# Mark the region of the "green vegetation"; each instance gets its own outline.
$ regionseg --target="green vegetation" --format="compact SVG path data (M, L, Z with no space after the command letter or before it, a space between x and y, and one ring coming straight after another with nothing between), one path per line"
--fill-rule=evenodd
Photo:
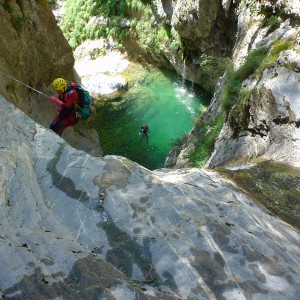
M55 8L57 4L57 0L47 0L50 8L53 9Z
M11 17L11 22L13 26L18 33L20 32L24 21L24 18L23 17L16 14L12 14Z
M269 27L268 33L269 32L276 30L278 27L279 29L280 24L282 23L281 19L276 16L272 15L273 16L267 17L265 18L262 23L264 27Z
M123 41L131 36L140 42L139 43L147 52L150 48L152 52L159 54L166 45L170 45L171 48L179 52L182 48L180 38L176 31L171 29L168 25L162 26L153 26L152 11L149 1L135 0L122 0L118 1L110 0L66 0L66 10L65 15L62 20L60 26L66 38L73 49L75 48L86 39L113 38L117 43L117 48L123 50ZM125 18L129 21L130 26L121 26L121 21Z
M243 88L240 90L239 99L240 101L239 102L242 107L245 107L249 105L250 101L250 97L253 90L249 88Z
M133 23L136 34L141 45L146 51L150 50L155 53L159 54L168 43L170 39L169 40L169 36L175 32L168 32L169 28L162 26L157 27L153 25L152 12L150 6L147 6L141 18ZM172 45L172 47L176 47L176 45Z
M9 92L11 94L15 94L16 92L16 87L15 83L9 83L11 84L7 84L6 87L7 92Z
M201 121L196 123L195 130L197 137L197 142L194 149L189 153L188 157L191 167L203 167L207 161L213 151L215 142L222 128L223 124L225 120L224 114L220 114L213 122L209 122Z
M273 43L267 57L264 58L260 65L257 69L256 76L261 77L264 70L268 68L270 68L275 65L279 56L280 52L284 51L285 50L291 49L295 42L291 39L287 39L283 40L279 40Z
M202 54L200 58L200 66L202 70L208 73L213 76L221 76L228 68L231 64L231 60L228 58L217 57L211 56L204 54Z
M279 56L280 52L289 49L294 45L294 41L291 39L284 40L279 40L273 43L270 49L266 47L262 47L256 50L251 51L247 57L244 64L236 71L228 70L225 84L222 95L222 107L226 114L229 112L233 106L244 108L248 103L251 91L246 91L242 89L242 82L252 74L258 77L256 78L261 78L262 74L265 69L270 68L275 65Z
M183 48L180 36L175 29L171 28L169 24L165 23L160 26L153 26L153 22L154 22L152 10L150 4L144 6L142 10L143 12L140 18L135 18L132 22L132 27L131 31L132 35L137 37L139 43L146 51L150 50L156 54L160 54L164 48L168 45L174 52L178 52L180 57L184 56L183 55Z
M3 8L11 15L13 12L13 8L10 2L6 1L5 1L3 5Z
M241 102L240 92L242 86L242 82L252 74L258 69L268 53L268 47L262 47L258 49L250 52L246 59L244 64L236 71L228 70L227 73L225 84L221 97L222 101L222 109L228 114L231 108L236 104Z
M207 88L209 93L213 94L217 81L225 72L227 70L232 67L232 63L230 59L231 58L225 57L227 58L210 56L203 53L200 57L200 67L202 71L206 73L206 75L208 78L209 84L206 85L210 86Z
M250 52L243 65L237 71L229 70L227 76L225 86L223 90L222 97L222 108L227 114L232 107L232 106L242 104L242 106L245 106L245 91L241 90L242 82L252 74L253 74L259 78L261 77L264 70L271 67L275 65L279 56L280 52L289 49L294 45L294 41L290 40L281 40L274 42L269 51L268 47L262 47L256 50ZM250 94L247 91L246 94Z
M185 143L187 142L188 138L188 133L184 133L182 136L172 141L171 144L172 147L180 147Z
M65 15L61 22L60 26L66 38L73 49L86 39L97 39L101 37L107 38L112 37L121 45L122 40L128 35L128 28L122 28L119 26L121 19L127 16L125 12L128 7L126 0L115 1L109 0L66 0L66 8Z

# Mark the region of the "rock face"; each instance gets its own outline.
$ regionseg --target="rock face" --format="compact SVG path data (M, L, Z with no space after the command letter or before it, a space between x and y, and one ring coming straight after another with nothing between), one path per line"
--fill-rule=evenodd
M33 121L0 96L0 180L1 184L0 201L0 294L6 299L177 299L197 298L206 299L281 299L298 300L300 291L300 235L293 228L264 210L213 171L190 169L172 171L164 169L152 172L122 157L112 156L98 158L73 148L62 139Z
M1 28L0 63L1 71L37 89L49 84L59 75L68 79L73 79L73 73L72 68L74 61L71 49L60 30L50 9L45 1L5 1L0 6L0 24ZM30 91L21 85L1 75L0 88L2 94L9 97L28 113L32 104L27 99L28 91L33 99L37 94Z
M1 73L4 73L48 95L54 95L52 88L48 88L55 77L62 77L68 80L74 80L74 74L73 70L74 60L72 50L57 25L55 18L46 1L3 1L0 5L0 20L1 32L0 57L0 93L16 105L35 120L47 128L56 115L55 105L45 97L31 90ZM101 150L99 146L99 140L96 132L85 128L85 126L80 125L74 128L69 128L64 132L63 137L75 146L96 155L101 155Z
M293 49L281 51L275 65L265 70L261 78L251 76L242 84L243 88L248 89L251 93L249 104L248 115L246 124L241 124L229 116L228 121L223 128L215 146L215 150L206 166L213 168L227 163L233 160L242 160L259 157L274 160L278 162L290 164L296 167L300 167L300 131L299 127L300 121L300 89L299 85L300 77L300 53ZM279 39L283 39L289 37L299 34L299 27L293 28L287 20L281 27L262 39L255 40L252 46L256 47L267 45Z
M247 79L243 81L242 88L249 93L249 103L242 112L245 116L241 118L235 116L233 110L231 110L215 145L215 149L206 166L213 168L237 161L243 161L258 157L292 165L300 168L300 131L299 126L300 118L300 92L299 83L300 77L299 26L300 10L298 1L277 1L276 5L271 1L249 2L239 7L238 32L237 39L232 56L233 63L236 70L241 67L250 50L254 50L264 46L269 47L276 41L282 41L282 44L293 41L289 49L280 50L278 57L273 64L265 68L261 76L250 74ZM223 77L219 83L210 106L203 116L204 121L213 121L221 110ZM285 14L285 20L281 20L279 28L271 30L269 26L262 26L263 15L271 12L275 15L280 12ZM178 168L189 165L186 157L190 149L192 149L197 140L192 131L189 139L176 162L176 167Z
M156 1L151 1L152 5L152 9L156 22L160 24L159 26L168 26L178 34L184 50L184 54L180 55L166 45L165 46L164 54L178 74L191 81L199 84L210 92L210 84L214 79L208 80L209 74L200 69L199 60L201 55L204 54L221 57L229 57L234 44L236 29L236 16L234 12L235 4L228 1L222 6L221 1L217 0L212 1L202 0L170 1L172 0Z
M190 52L196 51L199 53L214 53L219 55L222 53L228 56L232 38L231 33L232 35L231 28L234 32L235 27L230 28L230 19L226 17L222 6L219 0L210 1L202 0L173 1L154 1L155 2L164 2L163 6L170 7L171 3L172 2L172 11L167 9L165 10L170 23L179 34L184 41L184 45L188 49L185 51ZM227 27L223 26L226 21Z

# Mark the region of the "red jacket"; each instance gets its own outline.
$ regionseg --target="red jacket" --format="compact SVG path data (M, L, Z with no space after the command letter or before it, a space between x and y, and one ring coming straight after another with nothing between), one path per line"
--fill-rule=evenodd
M65 93L64 91L63 97L59 97L60 100L63 101L62 108L62 112L69 115L70 114L76 114L75 105L75 104L79 105L79 99L77 91L74 89L68 89Z

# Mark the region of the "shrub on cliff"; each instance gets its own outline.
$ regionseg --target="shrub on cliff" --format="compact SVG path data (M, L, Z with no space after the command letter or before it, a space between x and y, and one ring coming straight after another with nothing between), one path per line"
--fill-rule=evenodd
M230 58L226 57L217 57L204 54L203 53L200 57L200 67L202 72L206 73L208 84L207 82L208 89L207 87L208 92L213 93L217 82L218 80L232 65Z
M57 5L57 0L47 0L50 8L53 9L55 9Z
M122 18L126 17L126 11L128 8L128 1L124 0L117 1L107 0L109 1L101 0L93 1L95 0L67 0L65 5L66 9L65 14L60 24L60 26L65 36L72 48L76 48L80 43L87 39L96 39L102 37L107 38L111 36L121 44L121 41L126 35L128 28L120 26Z
M73 49L80 45L84 40L91 39L108 38L112 37L117 44L117 48L123 49L123 40L130 38L137 41L140 46L148 52L154 53L156 55L160 55L163 51L165 47L168 47L182 56L183 51L180 37L176 31L171 28L167 23L162 26L155 26L153 18L153 13L151 9L151 2L146 0L121 0L117 1L109 0L66 0L65 14L60 24L60 26L66 38ZM126 26L122 26L123 19L127 19Z
M189 162L191 167L203 167L206 163L210 156L213 151L215 143L218 137L223 125L225 119L223 114L221 114L212 122L206 122L202 120L195 125L195 133L197 136L197 141L194 149L189 152L188 156Z
M240 93L242 82L257 70L264 60L268 53L268 47L263 47L249 52L249 54L245 60L244 64L236 71L228 70L226 78L225 84L221 98L222 104L222 108L227 115L233 106L233 105L239 102Z

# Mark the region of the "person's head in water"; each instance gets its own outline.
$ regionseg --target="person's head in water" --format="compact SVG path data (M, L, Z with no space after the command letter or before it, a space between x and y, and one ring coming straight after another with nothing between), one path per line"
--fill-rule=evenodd
M53 80L52 85L53 89L60 95L61 95L66 91L68 86L66 80L62 78L57 78Z
M141 130L143 133L147 133L149 130L149 126L147 125L143 125L141 126Z
M148 144L148 137L150 133L149 128L149 126L147 125L142 125L141 128L141 132L142 140L145 136Z

